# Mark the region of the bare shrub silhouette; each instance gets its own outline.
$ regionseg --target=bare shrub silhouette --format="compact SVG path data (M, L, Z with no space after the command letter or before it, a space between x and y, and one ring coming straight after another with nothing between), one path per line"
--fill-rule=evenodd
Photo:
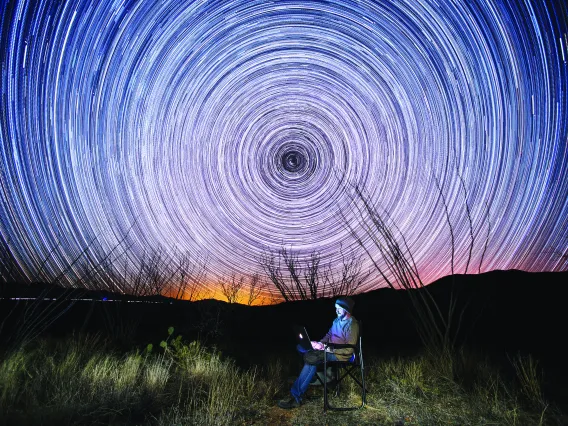
M4 308L3 306L7 303L4 299L9 285L13 285L17 283L21 283L26 281L25 275L14 256L10 246L11 240L6 241L0 232L0 303L1 311L8 312L0 322L0 336L1 336L6 323L14 313L15 309Z
M62 288L59 284L61 280L85 254L86 248L62 271L48 281L38 283L33 280L18 284L29 286L33 284L41 288L40 292L33 300L17 301L10 311L4 318L0 331L4 328L4 321L13 314L17 315L13 329L6 338L8 345L16 349L24 347L47 329L58 319L66 313L76 302L77 298L82 296L83 292L81 288ZM53 248L43 261L36 277L44 275L44 266L54 251Z
M274 286L282 296L284 301L316 299L320 297L343 295L352 295L360 288L369 274L361 275L362 262L360 257L358 258L352 253L348 256L342 251L342 262L341 269L338 273L330 263L321 264L322 258L320 252L314 251L301 258L299 254L283 247L276 253L267 250L259 261L265 272Z
M84 287L90 290L110 292L137 297L161 296L168 296L176 299L195 300L198 296L201 290L200 286L206 277L206 259L197 258L194 262L188 253L175 252L169 253L162 249L158 249L143 252L140 259L134 258L127 249L119 250L115 247L110 254L91 253L90 258L103 259L94 266L89 266L93 262L89 260L78 269L82 272L78 281Z
M243 303L249 306L253 305L258 300L260 300L262 294L266 292L268 287L267 282L261 278L259 274L254 274L250 276L247 283L245 276L238 276L234 273L227 277L221 277L217 282L221 289L221 292L229 304L230 303Z
M17 284L39 290L33 294L32 300L10 302L10 307L6 309L0 324L0 332L4 331L4 325L9 318L13 323L9 335L2 336L8 344L16 348L23 347L40 335L62 316L80 299L89 291L100 292L109 292L127 297L160 296L169 295L179 299L195 300L204 294L203 284L206 268L204 259L191 260L188 254L176 252L170 253L158 249L143 253L141 259L133 259L127 237L134 224L110 251L105 253L95 237L92 241L62 269L58 270L58 264L53 258L61 244L55 244L41 261L31 279L27 278L12 255L8 244L0 244L0 267L2 288L13 279L18 279ZM112 308L104 304L104 318L110 330L128 329L130 334L136 325L121 323L123 315L118 304ZM94 297L85 320L84 327L92 313L95 303L102 301Z
M259 274L254 274L250 277L248 293L246 303L249 306L253 305L254 302L260 299L260 297L267 289L268 285L266 281L262 279Z
M25 281L25 275L13 253L11 247L11 240L5 240L3 235L0 232L0 297L2 296L8 283L16 283Z
M442 309L422 280L410 248L403 234L387 213L371 203L370 198L359 186L353 184L351 211L357 219L357 227L347 220L345 212L341 212L345 225L355 240L366 253L375 269L391 289L405 289L412 303L414 322L419 336L427 350L435 356L445 356L452 353L459 333L465 308L457 315L457 297L452 286L447 308ZM442 201L451 238L451 273L455 274L455 241L454 230L449 214L447 202L437 180L436 184ZM462 178L461 185L465 197L466 213L469 225L470 243L464 273L467 273L471 260L475 238L466 189ZM378 252L378 258L371 252L371 248ZM488 232L483 254L487 248ZM488 221L488 212L484 219Z
M198 258L193 262L188 254L184 254L179 257L178 278L174 283L177 283L177 291L174 298L178 300L182 299L190 301L196 300L200 291L200 285L206 280L206 266L207 258L202 259Z
M226 277L218 279L218 285L220 285L223 296L227 299L228 303L237 303L239 299L239 294L244 285L245 279L242 275L238 279L234 272L230 277Z
M99 282L96 278L102 264L117 250L125 250L125 241L133 225L128 230L128 231L110 252L103 259L99 264L92 266L92 254L97 250L98 242L96 238L92 239L87 246L62 269L54 273L57 269L50 262L60 243L55 244L41 262L31 280L18 283L19 285L36 286L41 290L30 300L24 301L21 307L19 301L12 307L8 317L14 312L20 311L11 332L6 338L8 345L16 349L25 347L50 327L61 317L71 309L87 290L93 290L92 286L97 286Z
M330 294L332 297L341 296L352 296L357 292L370 275L372 271L362 272L362 256L356 256L352 251L349 255L345 253L342 246L340 250L341 256L341 269L338 271L334 271L328 264L328 276L330 276L329 282Z
M112 291L127 298L132 297L137 298L144 297L169 296L176 299L195 300L203 294L202 283L206 276L205 260L199 259L193 262L188 253L173 252L169 254L163 250L154 250L143 253L140 262L130 258L127 251L117 251L115 257L105 256L103 263L97 265L96 281L90 287L102 291ZM109 336L116 341L125 343L133 340L140 321L137 317L128 314L129 307L124 300L118 300L111 304L105 302L100 307L106 329ZM92 309L98 301L93 301L91 305Z

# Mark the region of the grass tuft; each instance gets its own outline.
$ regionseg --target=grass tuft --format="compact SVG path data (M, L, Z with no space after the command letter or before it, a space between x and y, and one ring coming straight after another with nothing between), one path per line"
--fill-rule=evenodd
M322 387L311 387L304 406L290 412L275 408L275 400L288 395L290 383L286 384L286 378L296 375L295 366L288 370L281 359L272 359L264 366L257 366L244 370L213 348L207 348L198 342L185 342L179 337L167 340L155 350L149 347L142 351L117 353L98 339L75 338L57 342L43 341L3 356L0 363L0 424L54 424L61 425L102 423L142 425L179 425L272 424L322 424ZM503 378L487 359L461 351L441 358L426 354L409 358L382 358L367 356L367 370L368 404L365 409L351 412L334 413L325 417L326 424L362 424L430 425L439 424L560 425L566 422L566 417L548 403L543 395L538 364L530 357L517 357L511 361L517 376L513 381ZM339 396L331 398L334 405L359 404L361 399L359 386L350 379L346 379Z

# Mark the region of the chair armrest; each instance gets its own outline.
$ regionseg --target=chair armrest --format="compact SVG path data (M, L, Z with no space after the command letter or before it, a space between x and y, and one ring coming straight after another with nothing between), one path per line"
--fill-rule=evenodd
M357 345L355 344L347 344L329 343L323 343L325 347L328 347L334 349L348 348L357 349Z

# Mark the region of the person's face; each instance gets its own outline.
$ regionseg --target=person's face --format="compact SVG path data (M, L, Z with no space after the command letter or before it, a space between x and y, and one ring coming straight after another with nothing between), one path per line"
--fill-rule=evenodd
M335 306L336 312L338 318L343 319L345 316L347 312L345 309L340 306L336 304Z

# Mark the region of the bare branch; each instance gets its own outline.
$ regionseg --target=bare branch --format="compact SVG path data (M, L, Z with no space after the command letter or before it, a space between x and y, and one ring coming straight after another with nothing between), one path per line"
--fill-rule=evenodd
M267 287L267 283L265 281L261 281L259 274L253 274L250 279L249 290L248 294L247 305L250 306L257 300L258 300L261 294L265 291Z
M468 219L470 238L469 253L468 255L465 269L464 274L467 274L472 255L473 247L474 247L475 237L473 231L473 224L468 200L468 196L467 191L464 180L462 175L458 171L458 176L460 180L462 189L464 194L466 213Z
M229 303L236 303L238 300L240 291L244 285L244 277L242 276L237 279L236 275L232 274L231 278L223 278L218 281L218 283L221 287L222 294L223 294Z

